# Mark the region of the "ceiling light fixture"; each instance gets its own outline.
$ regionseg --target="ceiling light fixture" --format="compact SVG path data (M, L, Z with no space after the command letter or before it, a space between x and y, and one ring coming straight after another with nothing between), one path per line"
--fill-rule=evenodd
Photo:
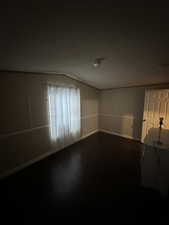
M101 57L102 58L96 58L94 61L93 65L95 68L99 66L100 66L100 65L105 58Z

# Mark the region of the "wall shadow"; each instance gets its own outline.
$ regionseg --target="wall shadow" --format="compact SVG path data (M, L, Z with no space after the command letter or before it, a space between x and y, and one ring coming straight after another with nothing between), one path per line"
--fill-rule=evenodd
M141 160L141 180L142 186L146 188L150 188L159 192L164 198L168 198L169 196L169 144L168 146L169 140L169 130L163 129L161 131L161 137L159 140L159 128L150 128L144 140L144 143L143 156ZM161 141L161 144L158 142Z
M166 144L167 145L169 146L169 130L167 129L163 129L162 127L161 131L159 128L150 128L148 131L148 132L145 138L144 139L144 144L149 145L151 146L156 145L159 143L157 142L161 142L161 147L163 147L163 145L165 149L165 145L167 148ZM160 143L159 146L160 148Z

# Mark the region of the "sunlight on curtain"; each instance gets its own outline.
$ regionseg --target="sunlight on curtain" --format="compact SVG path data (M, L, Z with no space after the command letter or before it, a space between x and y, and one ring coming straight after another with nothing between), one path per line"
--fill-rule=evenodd
M62 148L63 147L72 143L76 141L80 138L80 91L78 88L72 87L67 87L57 86L49 83L48 88L48 104L50 132L51 139L53 143L58 144L56 143L61 144Z

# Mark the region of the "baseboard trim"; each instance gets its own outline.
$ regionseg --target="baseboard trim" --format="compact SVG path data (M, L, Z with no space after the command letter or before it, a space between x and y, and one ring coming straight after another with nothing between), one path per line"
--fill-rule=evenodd
M31 160L21 165L7 171L1 174L0 175L0 179L2 179L11 175L17 172L18 172L23 169L43 159L57 152L48 152L44 154L39 156L34 159Z
M62 149L58 149L54 151L51 151L37 157L36 158L29 161L21 165L16 167L1 174L0 175L0 179L2 179L11 175L22 170L27 167L28 167L33 164L44 159L45 158L51 155L56 153L56 152L60 151L65 148L60 148ZM125 138L134 140L139 141L140 141L140 140L127 135L122 135L115 132L109 131L102 129L97 129L93 131L88 134L84 135L85 136L80 137L80 139L74 143L74 144L100 131L101 132L107 133L113 135L119 136ZM67 145L66 147L68 147Z
M101 130L97 129L93 131L88 134L81 137L80 140L82 140L100 131Z
M28 167L37 162L40 161L49 156L56 153L56 152L60 151L65 148L69 146L65 146L64 148L56 149L55 151L51 151L43 154L39 156L34 159L30 160L27 162L21 165L7 171L1 174L0 175L0 179L6 178L7 177L13 174L22 170L27 167ZM100 130L96 129L98 130L95 130L84 136L80 137L81 138L77 141L72 144L74 144L92 135L93 134L98 132Z
M141 142L140 141L140 139L136 138L135 138L131 136L126 135L117 133L112 131L108 131L104 129L100 129L99 131L103 132L114 135L119 136L124 138L133 140Z

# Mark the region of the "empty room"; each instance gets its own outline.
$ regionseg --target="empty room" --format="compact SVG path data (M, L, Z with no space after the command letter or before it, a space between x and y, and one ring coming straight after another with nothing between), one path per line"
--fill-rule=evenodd
M15 5L2 6L0 10L0 24L1 28L0 43L0 169L0 184L1 220L5 219L4 224L18 223L25 224L41 223L54 224L58 222L58 218L67 219L78 217L85 218L93 218L95 222L103 219L107 224L109 220L114 224L143 224L147 223L168 224L169 220L169 50L169 16L167 7L160 8L130 7L112 7L111 1L77 2L70 1L56 5L41 2L33 5Z

